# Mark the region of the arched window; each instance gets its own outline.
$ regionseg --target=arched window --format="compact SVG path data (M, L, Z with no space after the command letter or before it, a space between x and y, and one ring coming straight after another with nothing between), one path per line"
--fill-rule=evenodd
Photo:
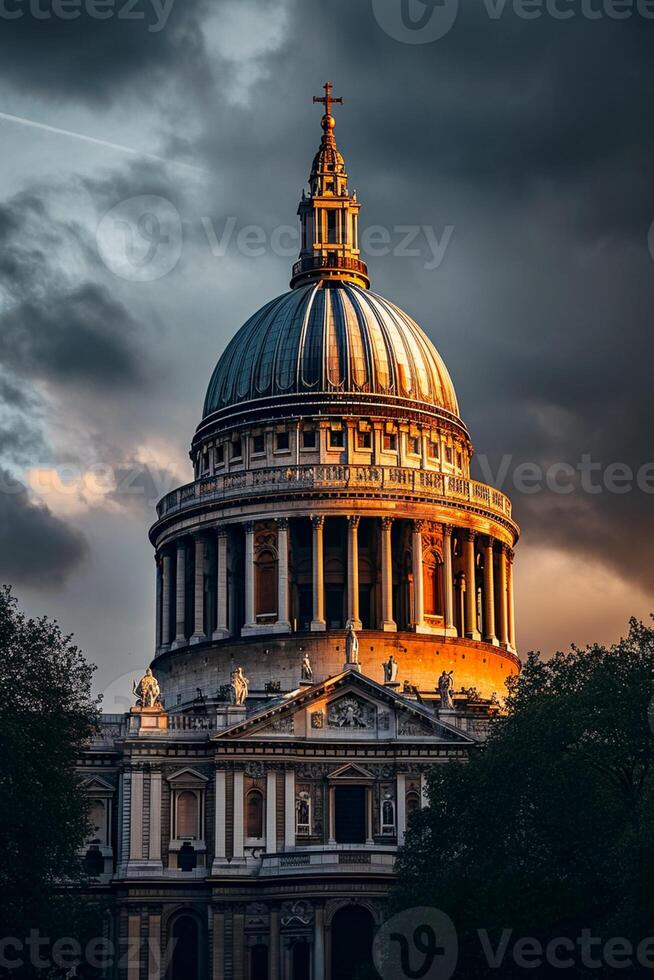
M199 803L197 794L189 790L184 790L179 793L177 797L177 806L176 837L179 839L198 839L200 835L199 824Z
M263 836L263 826L264 800L263 793L257 789L253 789L248 792L246 799L246 819L247 837L250 839L261 839Z
M270 550L260 551L256 561L256 616L277 615L277 559Z
M387 798L382 801L381 816L381 833L384 835L390 835L394 834L396 829L395 820L395 805L393 799Z
M311 799L308 792L301 792L296 803L296 833L300 836L311 836Z
M89 811L88 818L91 829L90 840L98 842L103 845L107 843L107 813L105 800L99 799L92 799L89 804Z
M409 817L415 812L420 809L420 798L418 793L414 791L409 791L406 796L406 809L407 817Z
M424 609L425 615L438 616L443 615L442 596L442 566L439 555L431 551L425 557L423 567Z

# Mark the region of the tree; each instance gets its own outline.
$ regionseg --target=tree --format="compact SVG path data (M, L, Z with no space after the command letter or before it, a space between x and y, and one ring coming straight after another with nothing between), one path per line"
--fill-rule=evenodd
M429 807L413 818L398 865L399 884L394 896L395 910L428 906L444 911L455 923L460 943L458 977L561 976L554 960L574 960L567 970L573 976L599 975L590 962L601 960L605 971L622 959L621 976L651 975L654 964L654 943L637 945L654 934L654 742L651 707L654 670L654 630L632 619L628 636L610 649L598 646L558 654L548 662L531 653L521 675L509 682L508 716L497 723L485 747L473 754L468 763L434 768L429 779ZM508 943L500 969L488 966L488 948L496 949L503 937ZM631 957L619 943L604 948L615 937L624 937L634 947ZM525 960L537 961L542 946L541 967L526 969ZM515 946L517 939L536 939L536 946ZM559 938L564 942L546 947Z
M97 706L91 695L92 668L69 637L63 636L57 624L45 618L29 619L21 612L8 586L0 589L0 843L0 916L3 937L11 936L23 942L33 930L53 941L60 937L75 936L84 917L83 904L73 901L75 888L84 882L78 852L89 836L86 798L74 766L80 750L97 724ZM12 975L30 975L27 970Z

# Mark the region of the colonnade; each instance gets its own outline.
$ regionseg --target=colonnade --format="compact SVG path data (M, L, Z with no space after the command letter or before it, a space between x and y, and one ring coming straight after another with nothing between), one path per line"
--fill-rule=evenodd
M513 579L513 552L505 543L471 530L420 520L408 521L410 542L410 572L393 553L393 524L401 518L370 518L378 522L381 595L375 627L386 632L398 631L395 605L398 585L407 585L410 596L410 628L417 633L464 637L514 650L516 646ZM182 538L157 554L157 648L174 649L191 644L225 639L233 635L249 636L292 632L289 519L274 519L276 566L276 610L267 610L263 617L257 613L257 561L255 544L258 522L243 523L243 609L240 623L231 622L228 606L228 555L230 532L227 526ZM320 515L311 516L312 605L311 632L324 632L329 628L325 612L325 540L331 516ZM347 522L346 618L360 631L359 516L345 515ZM438 610L425 611L425 548L432 547L438 563ZM212 630L207 630L205 565L209 546L215 550L215 567ZM193 578L187 575L187 563L192 560ZM186 594L189 582L193 598Z

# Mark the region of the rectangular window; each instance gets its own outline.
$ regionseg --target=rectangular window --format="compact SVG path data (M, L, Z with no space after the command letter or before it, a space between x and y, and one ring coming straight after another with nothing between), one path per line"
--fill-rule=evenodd
M232 449L231 456L232 460L242 459L242 439L237 439L232 442Z
M448 446L445 450L445 454L446 462L450 465L453 461L453 452L452 448Z
M345 441L344 434L344 430L330 430L330 438L329 442L331 448L344 448Z
M434 459L438 459L440 455L439 444L437 441L429 441L429 456Z
M421 439L418 437L410 437L409 442L409 453L416 455L421 455Z
M461 452L457 452L457 467L462 470L462 454Z
M216 464L220 465L224 464L224 445L220 445L215 447L215 454Z
M303 448L308 449L316 449L316 430L303 430Z
M327 212L327 242L330 244L337 244L337 213L334 209Z
M263 454L265 451L265 437L263 434L253 435L252 445L253 453L256 454Z
M357 435L357 445L359 449L371 450L372 446L372 433L364 431L359 431Z
M397 435L394 433L385 433L383 440L383 447L385 451L397 451Z
M287 451L290 445L289 436L289 432L278 432L276 436L276 449L279 451Z
M209 469L209 454L208 450L205 450L202 455L202 471L205 472Z

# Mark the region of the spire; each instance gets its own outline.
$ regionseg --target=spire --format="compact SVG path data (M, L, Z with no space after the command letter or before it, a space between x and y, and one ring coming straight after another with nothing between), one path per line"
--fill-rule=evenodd
M325 97L314 97L312 102L324 105L326 110L321 122L323 133L320 147L314 159L309 180L309 197L304 192L298 211L301 220L302 242L299 260L293 268L292 289L317 281L350 282L366 288L370 286L366 264L360 258L358 243L358 218L360 206L355 194L350 195L345 162L337 147L334 133L336 121L332 113L333 105L343 105L343 99L334 97L332 84L328 82L324 85Z

